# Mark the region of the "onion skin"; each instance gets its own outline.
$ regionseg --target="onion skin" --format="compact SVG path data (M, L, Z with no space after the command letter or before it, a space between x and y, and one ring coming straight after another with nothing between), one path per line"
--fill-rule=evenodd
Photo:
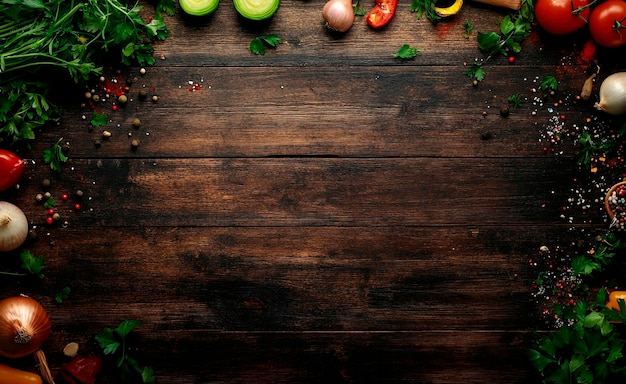
M350 0L330 0L323 6L322 15L326 23L326 25L329 29L340 32L345 32L350 29L354 22L355 16L354 9Z
M607 77L602 83L600 87L600 93L599 91L600 100L594 105L596 109L600 110L612 115L621 115L626 113L626 72L618 72Z
M26 217L22 210L16 206L6 201L0 201L0 252L7 252L18 248L26 240L28 233L28 222Z
M19 358L27 356L37 351L50 335L51 331L51 323L48 315L44 308L35 300L26 296L14 296L0 300L0 356L8 358Z

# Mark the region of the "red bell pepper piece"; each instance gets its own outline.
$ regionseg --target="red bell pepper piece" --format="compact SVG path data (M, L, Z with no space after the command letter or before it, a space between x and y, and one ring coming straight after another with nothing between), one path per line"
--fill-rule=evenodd
M91 356L83 357L78 356L68 363L62 366L61 371L61 375L68 384L94 384L96 375L102 370L102 360L100 356L96 355Z
M393 17L397 8L398 0L375 0L375 7L367 14L365 18L368 25L373 28L381 28L388 24Z

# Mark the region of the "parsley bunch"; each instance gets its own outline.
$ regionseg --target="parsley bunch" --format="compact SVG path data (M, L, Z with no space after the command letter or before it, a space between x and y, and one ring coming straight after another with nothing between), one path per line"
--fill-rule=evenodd
M622 299L619 304L621 311L607 308L605 304L607 300L607 293L605 289L601 289L594 300L580 301L570 309L561 311L559 316L572 325L562 327L537 341L534 348L529 350L528 357L535 369L541 374L543 383L562 384L578 383L587 384L598 384L618 382L623 382L626 378L626 359L623 353L626 342L625 336L621 328L616 327L612 322L626 322L626 305Z
M113 355L118 356L116 366L121 370L121 384L129 384L139 382L146 384L154 384L153 369L149 367L141 368L138 362L128 354L127 337L141 322L137 320L123 320L116 329L106 328L95 337L103 351L104 355Z
M174 0L160 0L155 14L148 23L139 16L142 7L138 5L129 6L117 0L0 0L0 137L16 142L34 139L36 129L46 124L59 114L47 99L48 79L61 75L76 83L87 80L92 76L101 73L103 61L113 59L125 65L152 65L155 61L151 44L154 40L163 40L170 34L163 20L162 12L174 13Z

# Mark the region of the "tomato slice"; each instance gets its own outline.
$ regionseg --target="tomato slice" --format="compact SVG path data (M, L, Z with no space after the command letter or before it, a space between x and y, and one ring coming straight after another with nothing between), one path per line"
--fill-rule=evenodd
M375 0L375 7L367 14L365 18L368 25L373 28L381 28L388 24L393 17L397 8L398 0Z
M12 152L4 149L0 149L0 192L4 191L8 189L19 181L23 173L25 162Z

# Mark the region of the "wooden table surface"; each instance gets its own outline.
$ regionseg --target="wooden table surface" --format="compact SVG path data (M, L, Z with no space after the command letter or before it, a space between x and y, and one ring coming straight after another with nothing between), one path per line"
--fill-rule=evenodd
M154 369L157 383L481 383L516 384L538 382L525 356L534 330L543 327L542 306L533 295L534 272L528 264L542 246L556 247L573 242L572 228L604 228L607 220L599 204L583 213L563 212L579 173L574 142L550 143L550 121L562 114L573 127L594 115L592 102L575 101L590 63L580 60L584 34L557 40L533 31L511 65L503 55L485 63L486 77L477 87L463 73L469 64L485 56L477 48L476 31L495 31L506 10L469 1L457 16L434 25L409 11L410 1L401 0L395 19L385 30L371 30L360 16L347 34L328 33L319 15L324 1L284 1L271 21L256 25L238 18L231 2L223 1L213 16L195 20L178 13L165 19L172 36L155 46L157 63L142 75L138 67L106 75L128 83L131 100L116 112L106 98L94 107L110 119L106 127L90 128L91 108L82 101L82 90L68 91L61 124L40 131L31 150L20 153L30 161L19 190L0 195L24 209L37 235L23 246L46 258L45 278L1 277L2 296L23 293L38 299L50 313L53 329L43 348L55 374L67 360L61 350L69 341L79 342L82 354L100 351L93 335L126 319L142 320L132 339L133 357ZM44 165L40 153L62 136L70 158L59 175ZM46 210L34 201L47 177L63 220L58 225L46 226ZM285 40L262 56L253 55L247 48L253 37L276 32ZM401 60L391 56L405 43L421 50L415 59ZM503 118L498 111L511 95L519 95L524 103ZM559 79L559 91L553 96L538 88L544 75ZM99 383L116 383L117 374L113 362L107 359ZM66 286L72 290L67 300L58 305L53 297ZM3 270L19 267L15 257L3 257ZM468 40L463 35L463 21L477 25ZM139 100L140 90L159 97L157 102ZM113 135L95 146L105 128ZM140 139L139 149L131 150L131 139ZM80 201L73 196L77 188L85 193ZM142 120L139 129L130 125L134 118Z

